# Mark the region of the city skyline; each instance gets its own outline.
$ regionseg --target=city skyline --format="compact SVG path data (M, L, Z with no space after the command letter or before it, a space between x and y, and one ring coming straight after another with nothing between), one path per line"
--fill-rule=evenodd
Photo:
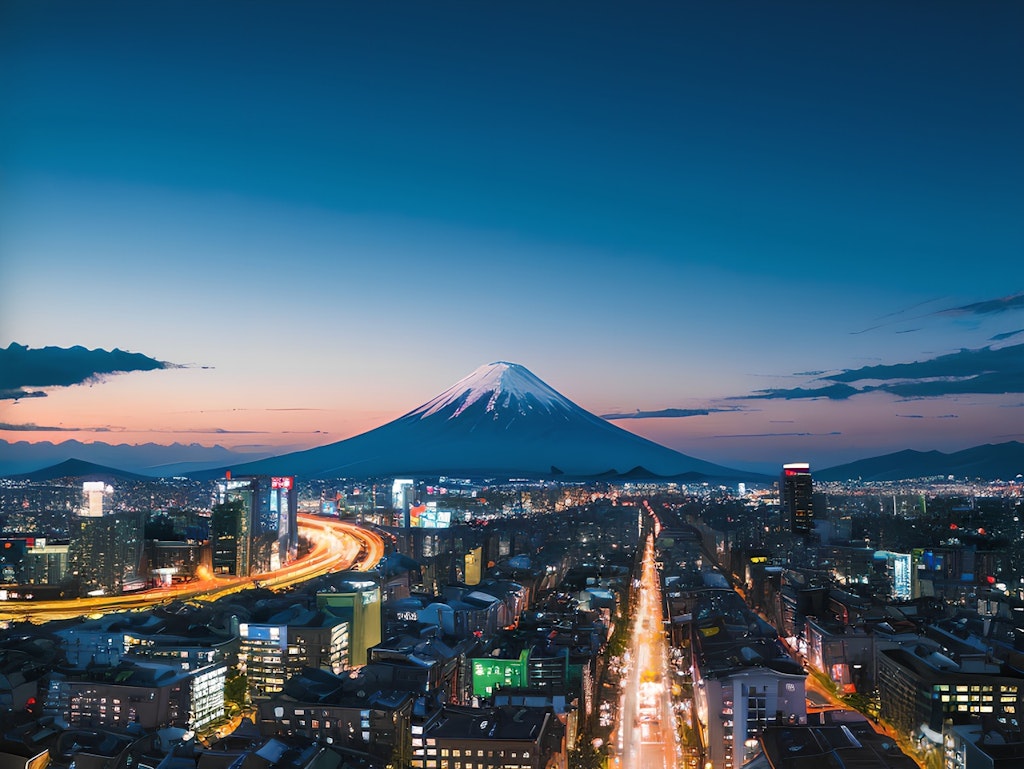
M238 9L216 2L168 7L102 3L9 3L3 11L0 145L0 342L6 399L0 400L0 440L195 443L285 452L353 437L412 410L479 366L499 359L520 363L585 409L666 446L721 465L764 469L797 460L818 468L905 448L951 450L1024 438L1024 287L1020 275L1024 108L1016 99L1024 57L1016 38L1024 10L1006 5L902 7L789 3L778 7L650 4L625 12L611 4L494 7L400 4L391 9L311 3ZM21 365L12 344L47 352L62 380ZM139 358L66 353L78 347L136 352Z

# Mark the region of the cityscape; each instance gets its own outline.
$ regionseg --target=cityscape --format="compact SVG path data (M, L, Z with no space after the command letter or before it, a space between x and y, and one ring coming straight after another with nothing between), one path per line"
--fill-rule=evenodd
M516 363L484 366L437 397L376 432L395 443L394 467L416 468L422 455L402 451L403 435L425 436L441 418L446 436L430 441L432 458L460 473L334 478L320 468L367 446L366 436L255 463L275 473L290 465L305 475L252 474L246 464L159 479L74 460L5 479L0 487L0 621L6 758L18 764L179 767L256 762L276 766L431 767L797 767L812 759L866 767L975 767L1024 760L1024 736L1016 713L1024 701L1023 633L1017 612L1024 611L1024 477L938 475L900 480L817 481L808 462L784 462L776 478L718 466L651 446L589 414ZM481 460L465 444L513 475L481 477ZM644 467L640 459L672 465L677 476L659 475ZM589 475L573 459L622 469ZM1024 469L1024 444L1007 446ZM536 455L548 472L529 466Z
M8 0L0 5L0 651L0 769L1014 769L1024 765L1024 289L1021 280L1024 107L1024 5L1007 3L644 3L296 2Z

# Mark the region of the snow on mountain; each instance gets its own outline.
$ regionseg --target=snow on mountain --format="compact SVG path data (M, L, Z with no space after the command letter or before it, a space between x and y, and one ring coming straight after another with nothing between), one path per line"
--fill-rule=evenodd
M745 475L677 452L617 427L581 408L520 365L499 361L478 369L429 401L388 424L344 441L230 468L236 473L295 475L308 478L324 478L402 475L465 475L498 477L605 476L668 477L692 474L723 478Z
M480 367L425 404L406 415L424 418L448 412L448 418L456 418L468 408L479 401L486 399L486 412L513 409L524 415L535 406L550 414L577 407L527 369L519 364L500 361Z

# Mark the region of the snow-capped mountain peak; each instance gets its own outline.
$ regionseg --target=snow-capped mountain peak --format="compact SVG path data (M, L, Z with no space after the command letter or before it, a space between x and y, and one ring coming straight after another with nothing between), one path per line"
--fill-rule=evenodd
M526 368L516 363L499 361L480 367L425 404L410 412L407 416L429 417L445 411L449 419L457 417L468 408L479 401L486 401L486 412L493 412L512 406L518 409L538 407L542 410L552 412L575 409L574 404L545 383Z
M697 473L707 476L732 477L735 472L664 447L620 428L574 404L521 365L500 361L478 368L433 399L401 417L368 432L343 441L233 468L241 474L297 475L313 478L452 475L495 477L610 477L620 473L644 477Z

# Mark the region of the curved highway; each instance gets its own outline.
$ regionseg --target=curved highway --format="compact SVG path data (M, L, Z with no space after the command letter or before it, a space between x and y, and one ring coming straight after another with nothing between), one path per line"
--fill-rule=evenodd
M374 568L384 556L384 543L379 535L350 523L311 515L298 515L299 534L312 542L312 548L304 557L273 572L246 578L210 578L179 585L123 595L82 598L67 600L0 602L0 621L27 620L38 623L49 621L128 610L140 610L179 600L215 600L225 595L258 586L274 589L282 589L331 572L354 569L365 571Z

